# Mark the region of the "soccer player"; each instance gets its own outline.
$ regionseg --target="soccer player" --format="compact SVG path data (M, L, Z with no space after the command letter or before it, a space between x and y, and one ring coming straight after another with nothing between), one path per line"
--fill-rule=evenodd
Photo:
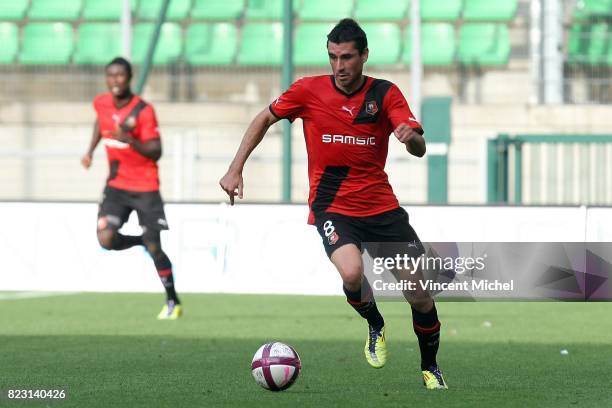
M101 140L106 148L110 171L99 208L97 227L97 238L102 247L109 250L121 250L140 245L144 246L151 256L158 275L166 291L167 300L157 318L162 319L175 320L181 316L182 308L175 290L171 261L162 249L160 235L162 230L168 229L161 196L159 192L159 179L157 162L163 153L156 116L153 107L131 92L130 84L132 76L132 65L123 58L118 57L112 60L105 68L106 82L109 92L98 95L93 103L97 116L89 149L80 162L86 170L91 166L93 152ZM143 233L138 236L123 235L119 231L133 210L137 213Z
M361 253L363 242L404 242L408 248L418 248L410 255L417 256L424 252L418 237L410 225L407 214L399 205L384 170L390 134L393 133L411 155L422 157L426 151L423 131L398 87L390 82L362 75L363 67L368 58L367 36L353 19L342 19L327 36L327 49L333 74L303 78L292 84L290 88L256 116L247 129L234 159L220 182L233 204L235 196L243 197L243 167L251 152L261 141L270 126L281 119L295 120L302 117L307 150L310 187L308 204L310 208L309 223L316 225L328 256L341 275L348 303L367 321L369 328L364 352L368 363L375 368L383 367L386 361L385 325L364 274ZM420 348L423 380L427 389L447 389L446 383L436 361L439 344L440 326L434 301L429 294L421 290L404 294L411 305L413 326Z

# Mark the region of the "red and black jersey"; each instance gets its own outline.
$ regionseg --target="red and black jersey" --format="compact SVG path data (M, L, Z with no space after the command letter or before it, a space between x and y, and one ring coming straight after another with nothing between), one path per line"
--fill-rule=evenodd
M107 182L109 186L123 190L139 192L159 191L159 184L158 167L155 161L140 154L127 144L119 141L114 138L112 133L117 131L126 118L141 100L136 94L128 104L119 109L114 105L112 93L108 92L99 95L95 98L93 103L97 116L102 141L105 146L109 163L110 174ZM160 138L156 116L153 107L148 104L140 112L137 117L135 126L129 135L142 142Z
M384 170L388 151L389 136L402 122L413 128L421 128L420 124L412 114L407 102L398 87L389 81L366 77L362 87L351 94L347 94L337 87L332 75L304 77L296 82L270 105L270 110L276 117L291 120L302 118L307 150L310 189L308 202L310 209L309 223L313 224L317 213L329 212L358 217L376 215L400 206L388 181L388 177Z

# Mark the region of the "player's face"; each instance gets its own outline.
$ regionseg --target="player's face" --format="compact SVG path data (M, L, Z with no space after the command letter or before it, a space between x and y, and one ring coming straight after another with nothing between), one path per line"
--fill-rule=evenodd
M130 77L126 69L123 65L114 64L107 67L106 72L106 83L109 90L115 97L121 97L127 94L129 90L130 86Z
M361 55L355 46L355 42L353 41L338 44L329 41L327 46L329 58L333 73L337 85L342 88L350 90L359 83L362 73L364 63L367 61L368 53L367 47Z

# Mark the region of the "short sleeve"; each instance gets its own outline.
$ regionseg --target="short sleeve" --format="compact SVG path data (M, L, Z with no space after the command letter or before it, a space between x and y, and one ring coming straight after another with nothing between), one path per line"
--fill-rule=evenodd
M98 113L100 112L101 104L102 106L103 95L98 95L94 98L93 103L93 107L96 113Z
M282 94L273 102L269 106L271 113L275 116L281 119L287 119L292 122L302 114L305 103L306 94L303 80L299 80L294 83Z
M140 137L141 141L144 141L161 138L160 137L155 111L151 105L147 105L140 113L138 116L138 124Z
M410 128L422 128L422 126L414 116L404 96L396 85L392 85L386 96L385 107L388 117L394 130L402 123L406 123Z

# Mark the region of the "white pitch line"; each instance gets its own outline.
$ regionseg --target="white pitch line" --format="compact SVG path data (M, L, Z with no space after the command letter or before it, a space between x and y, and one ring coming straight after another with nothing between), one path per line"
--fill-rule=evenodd
M25 299L42 298L47 297L60 296L73 295L78 292L7 292L1 293L0 291L0 301L5 300L18 300Z

